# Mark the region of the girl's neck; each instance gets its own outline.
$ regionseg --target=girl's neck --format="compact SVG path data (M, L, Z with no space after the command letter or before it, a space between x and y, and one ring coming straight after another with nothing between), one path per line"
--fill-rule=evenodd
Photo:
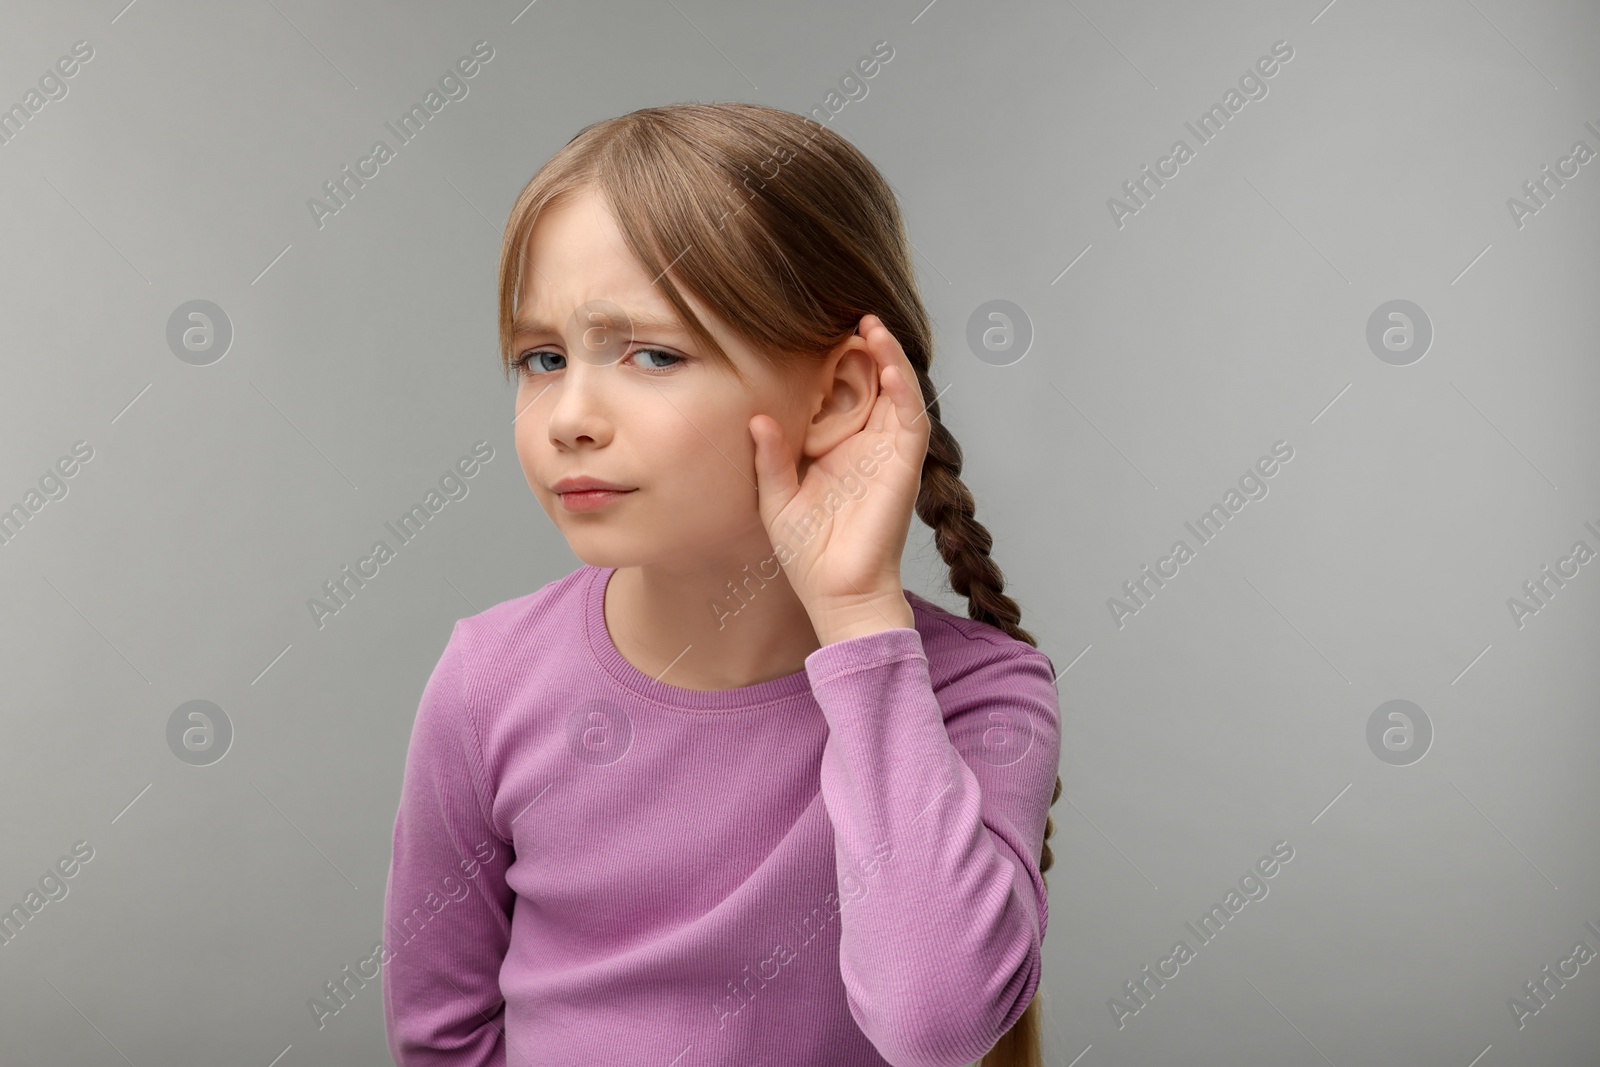
M688 572L648 565L616 568L604 593L605 623L618 653L638 670L666 684L693 690L725 690L757 684L804 671L804 658L821 647L805 609L775 559L765 558L763 566L718 562Z

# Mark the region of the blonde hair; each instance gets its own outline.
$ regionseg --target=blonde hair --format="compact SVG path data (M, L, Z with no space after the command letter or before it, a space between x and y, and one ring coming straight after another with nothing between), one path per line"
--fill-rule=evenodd
M637 110L584 128L535 173L517 198L505 229L499 264L499 333L503 369L511 375L513 326L528 238L541 211L583 190L596 190L609 207L630 250L705 352L738 375L738 369L683 299L674 278L753 350L778 365L823 356L851 335L863 314L876 314L903 347L917 376L931 430L916 507L949 571L951 589L968 600L968 615L1036 648L1037 641L1019 625L1020 608L1003 590L1003 574L989 554L993 538L975 518L974 499L961 480L962 450L943 422L928 370L932 352L932 327L916 287L899 207L888 183L870 161L844 138L805 116L751 103L682 104ZM1038 996L981 1062L982 1067L1043 1067ZM1051 869L1053 819L1047 814L1039 871ZM1063 791L1059 774L1049 804Z

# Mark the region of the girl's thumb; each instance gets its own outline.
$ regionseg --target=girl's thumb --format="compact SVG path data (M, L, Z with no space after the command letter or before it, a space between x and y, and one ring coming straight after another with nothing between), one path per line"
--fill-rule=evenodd
M768 415L756 415L751 420L749 428L755 443L754 464L758 480L758 491L761 496L774 498L774 509L783 507L792 496L797 486L795 473L782 446L782 430Z

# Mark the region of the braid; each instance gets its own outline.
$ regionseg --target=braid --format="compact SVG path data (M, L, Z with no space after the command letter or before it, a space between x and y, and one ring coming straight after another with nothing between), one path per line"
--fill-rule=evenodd
M925 370L918 368L918 378L930 423L930 436L922 473L922 485L916 503L917 514L933 532L936 549L950 568L950 582L954 592L969 599L969 618L995 626L1013 637L1037 648L1036 639L1020 626L1020 606L1003 591L1003 573L989 554L994 540L986 528L975 519L975 499L960 477L964 459L959 443L940 419L936 391ZM1047 816L1040 866L1041 875L1053 866L1053 855L1048 842L1053 833L1053 817ZM1064 788L1058 773L1050 804L1054 805Z
M958 442L940 419L935 390L922 361L913 358L930 425L930 434L915 512L933 532L936 549L949 568L952 590L968 599L968 617L996 627L1035 648L1038 644L1030 633L1020 627L1020 606L1003 592L1004 575L989 554L994 539L976 519L974 498L960 477L964 458ZM980 1067L1009 1067L1014 1064L1042 1064L1040 1006L1037 995L1021 1017L980 1062ZM1049 840L1054 831L1053 818L1047 813L1039 867L1041 878L1054 865ZM1050 802L1052 807L1062 793L1063 783L1058 772Z

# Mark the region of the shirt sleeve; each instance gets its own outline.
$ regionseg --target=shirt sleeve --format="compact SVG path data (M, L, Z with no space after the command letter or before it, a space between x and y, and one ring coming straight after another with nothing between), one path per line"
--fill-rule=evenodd
M1052 665L1046 655L1020 642L1007 646L974 639L964 649L963 665L935 694L919 630L896 628L825 645L805 660L810 684L830 728L822 755L821 792L833 826L840 891L840 968L853 1018L882 1056L897 1067L963 1067L985 1055L1021 1016L1037 990L1041 973L1040 948L1048 917L1045 887L1038 867L1060 753L1060 719Z
M476 726L464 694L466 627L458 621L422 695L408 747L384 903L383 998L387 1039L394 1062L401 1067L505 1067L504 1004L497 977L509 945L514 894L504 878L513 854L510 845L496 833L487 814L490 800Z

